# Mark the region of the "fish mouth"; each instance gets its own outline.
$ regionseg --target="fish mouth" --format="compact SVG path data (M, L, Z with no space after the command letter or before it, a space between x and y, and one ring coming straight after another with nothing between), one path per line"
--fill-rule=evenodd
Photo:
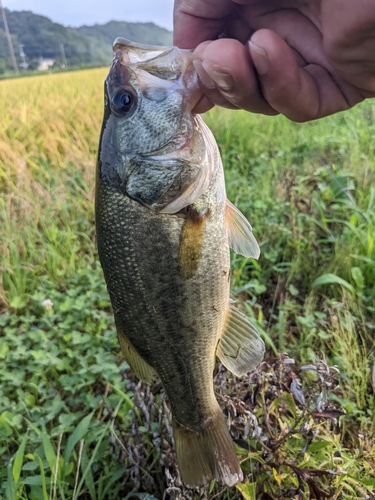
M119 37L113 42L114 59L124 66L132 68L137 71L139 84L147 89L152 83L152 75L158 79L158 87L164 87L165 91L172 90L171 85L183 88L184 100L184 104L192 111L203 95L192 60L193 50L183 49L175 47L141 44Z
M184 128L184 133L177 133L173 131L156 150L142 153L140 156L149 158L154 156L171 155L187 160L189 159L185 152L194 141L197 129L196 122L192 111L203 95L198 80L197 74L192 61L192 50L182 49L175 47L140 44L123 38L117 38L113 45L114 57L111 72L114 86L122 89L127 86L126 82L135 81L142 95L154 101L162 101L170 93L177 92L182 95L182 103L180 128Z

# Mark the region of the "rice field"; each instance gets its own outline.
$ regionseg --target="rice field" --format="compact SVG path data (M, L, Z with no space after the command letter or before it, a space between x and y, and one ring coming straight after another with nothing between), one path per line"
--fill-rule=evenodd
M219 365L215 373L216 392L227 418L247 480L233 489L214 484L196 491L186 490L178 480L168 419L168 405L160 387L149 389L133 377L119 351L108 298L96 251L93 203L96 153L103 106L103 82L107 69L96 69L0 82L0 386L0 499L169 499L202 498L259 500L296 498L369 499L375 497L375 371L374 367L375 295L375 162L375 105L370 101L350 111L309 124L294 124L281 117L267 117L216 109L204 116L220 146L226 173L228 196L250 220L262 252L259 262L232 255L232 296L259 329L267 345L266 361L255 374L236 380Z

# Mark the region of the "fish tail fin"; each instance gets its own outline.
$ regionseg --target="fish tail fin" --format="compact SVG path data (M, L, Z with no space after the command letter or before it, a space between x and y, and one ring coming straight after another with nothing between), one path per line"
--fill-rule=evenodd
M219 483L232 486L238 482L243 480L243 474L236 455L233 442L227 429L223 416L219 408L208 427L201 432L196 432L185 427L180 424L174 419L173 424L175 445L178 464L182 480L187 487L197 487L206 484L213 479L217 480Z

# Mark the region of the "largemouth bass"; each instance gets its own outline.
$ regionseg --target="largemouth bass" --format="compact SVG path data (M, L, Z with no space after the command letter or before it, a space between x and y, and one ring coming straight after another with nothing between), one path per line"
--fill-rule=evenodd
M248 257L259 257L259 248L248 221L226 198L223 169L217 145L211 132L199 116L194 116L191 111L201 94L189 51L171 47L142 46L119 37L114 44L114 60L105 83L105 109L98 158L96 194L96 223L99 254L114 312L119 341L125 358L137 376L149 383L161 378L172 409L172 422L177 459L183 483L192 487L204 484L214 478L223 484L232 485L244 478L235 451L213 389L213 373L216 354L227 368L240 377L251 370L263 359L264 345L255 329L229 299L230 247Z

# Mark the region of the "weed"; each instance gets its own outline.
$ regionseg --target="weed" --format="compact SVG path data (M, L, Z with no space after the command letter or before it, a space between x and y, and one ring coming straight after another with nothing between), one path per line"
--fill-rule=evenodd
M216 109L205 117L218 140L224 163L229 197L251 221L262 252L259 262L232 254L232 295L260 331L268 346L267 359L257 371L240 380L232 377L219 366L215 378L215 386L247 478L237 489L223 488L214 483L196 492L184 489L176 471L168 417L168 405L159 387L147 388L135 381L120 356L109 301L95 247L93 204L96 153L102 110L102 83L107 70L95 70L0 82L1 123L0 128L0 363L0 499L53 499L184 498L250 499L291 498L371 498L375 491L374 436L375 399L373 390L375 285L374 249L374 158L375 106L369 102L353 110L309 124L293 124L279 116L270 118Z

